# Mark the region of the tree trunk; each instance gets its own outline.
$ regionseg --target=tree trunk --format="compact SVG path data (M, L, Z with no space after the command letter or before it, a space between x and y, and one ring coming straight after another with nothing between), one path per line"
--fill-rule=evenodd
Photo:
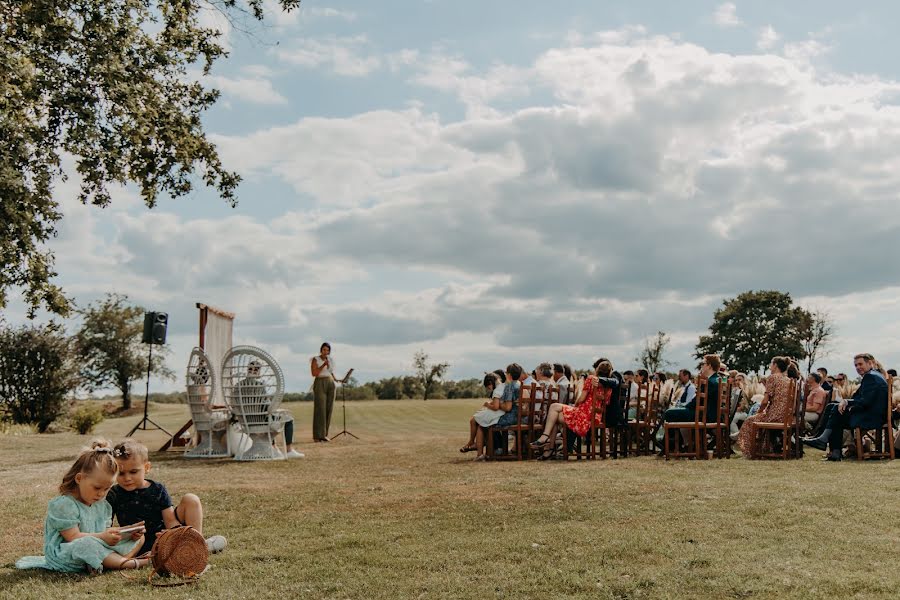
M119 387L122 394L122 410L129 410L132 405L132 401L130 391L130 383L126 380L120 381Z

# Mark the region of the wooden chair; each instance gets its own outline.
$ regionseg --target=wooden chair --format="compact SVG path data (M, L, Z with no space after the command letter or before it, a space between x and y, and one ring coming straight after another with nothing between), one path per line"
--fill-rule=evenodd
M894 438L892 424L892 402L893 378L889 376L887 380L887 405L885 423L878 429L865 431L858 427L854 429L854 434L858 460L879 459L895 460ZM864 451L864 440L869 440L873 446L873 451Z
M488 460L521 460L525 457L529 456L527 446L533 421L533 412L532 408L535 402L537 384L533 383L527 386L522 386L519 391L519 396L516 401L517 415L515 424L504 426L493 425L487 429L487 451L486 455ZM513 433L515 439L516 453L509 452L508 443L508 433ZM495 433L504 441L501 446L504 451L503 454L497 454L498 447L494 444Z
M630 429L628 424L627 413L630 394L630 384L623 383L618 388L618 394L614 392L610 402L619 402L620 413L622 416L622 423L615 426L605 425L608 430L609 444L609 454L611 458L615 459L619 457L620 451L623 458L628 457L628 450L630 442Z
M543 431L550 405L559 401L560 391L558 387L551 385L543 385L535 387L534 396L534 400L530 405L531 413L526 444L539 438ZM527 458L534 458L542 452L527 446Z
M796 453L791 451L794 445L791 435L797 430L797 418L803 419L803 411L805 403L799 383L795 380L791 380L789 391L790 396L794 399L792 410L786 413L785 417L782 421L772 422L766 422L758 421L753 424L757 431L757 435L752 441L754 448L753 455L762 458L775 458L786 459L796 457ZM781 451L775 451L774 436L775 432L781 434L782 438ZM768 442L772 449L768 452L759 450L761 444Z
M592 409L590 418L591 428L587 433L586 446L586 455L588 459L607 459L607 438L611 439L611 433L606 423L606 406L601 407L595 406ZM616 401L616 393L613 392L610 402Z
M716 421L705 423L705 431L704 442L708 443L709 435L713 436L714 446L712 454L713 458L730 458L732 443L729 435L730 425L731 385L720 380L717 397L711 400L716 402Z
M664 421L663 419L666 408L670 407L674 396L675 388L673 387L669 391L667 398L663 399L659 397L661 390L657 391L657 396L658 400L655 409L654 425L653 426L650 434L650 438L654 446L654 451L660 451L663 449L659 445L657 438L658 433L663 427Z
M651 453L650 439L654 424L659 401L659 390L657 386L652 386L648 381L638 385L637 403L636 407L635 418L628 420L630 440L630 449L637 455L647 455Z
M695 413L693 422L667 422L663 423L664 433L664 445L665 459L676 458L693 458L700 459L706 456L705 441L705 426L708 382L707 378L698 376L698 380L696 386ZM679 443L678 435L686 431L686 436L689 440L693 440L694 449L683 452L677 447L672 451L669 437L674 437L675 444ZM674 432L673 436L670 436L670 432Z

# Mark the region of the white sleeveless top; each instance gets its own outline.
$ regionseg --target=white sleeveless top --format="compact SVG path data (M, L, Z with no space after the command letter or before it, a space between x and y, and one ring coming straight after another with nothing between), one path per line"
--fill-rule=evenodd
M321 370L316 378L321 378L326 377L331 378L333 374L335 366L334 360L329 354L329 366ZM322 367L325 361L320 355L316 355L318 356L312 357L311 361L315 361L317 368Z

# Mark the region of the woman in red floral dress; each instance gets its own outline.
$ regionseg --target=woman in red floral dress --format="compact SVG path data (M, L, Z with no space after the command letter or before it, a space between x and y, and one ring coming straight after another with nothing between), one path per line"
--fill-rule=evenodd
M613 370L612 364L608 361L600 361L595 366L595 374L588 377L580 394L573 405L557 403L552 404L549 409L543 433L540 438L530 444L533 449L544 449L543 454L538 458L546 460L556 452L555 445L557 430L560 423L564 423L566 427L580 437L585 436L591 428L591 416L593 412L597 424L601 423L606 407L610 400L612 389L608 383ZM597 406L597 412L592 410Z

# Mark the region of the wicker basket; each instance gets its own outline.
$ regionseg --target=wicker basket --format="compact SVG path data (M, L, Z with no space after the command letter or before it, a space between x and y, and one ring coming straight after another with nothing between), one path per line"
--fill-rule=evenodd
M197 577L205 570L208 564L209 553L204 537L194 528L186 526L165 530L158 534L151 551L151 561L153 572L163 575L174 575L187 578Z

